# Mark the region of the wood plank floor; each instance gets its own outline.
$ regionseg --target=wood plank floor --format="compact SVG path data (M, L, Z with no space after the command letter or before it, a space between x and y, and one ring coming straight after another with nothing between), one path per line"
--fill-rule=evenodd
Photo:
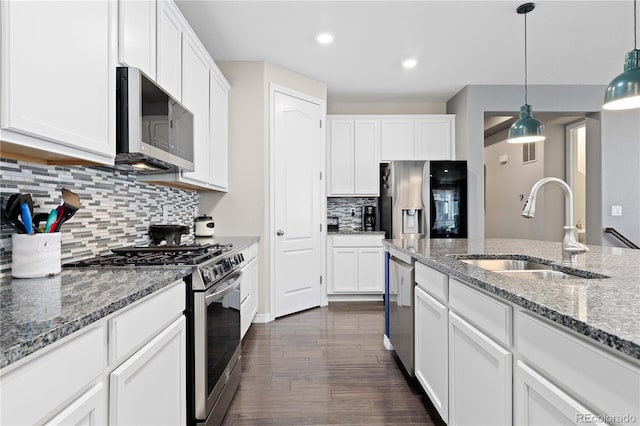
M433 407L414 382L404 375L392 351L383 348L384 320L384 306L382 302L334 303L327 307L317 308L282 318L267 324L253 324L242 343L242 374L241 383L223 424L228 425L389 425L397 424L444 425Z

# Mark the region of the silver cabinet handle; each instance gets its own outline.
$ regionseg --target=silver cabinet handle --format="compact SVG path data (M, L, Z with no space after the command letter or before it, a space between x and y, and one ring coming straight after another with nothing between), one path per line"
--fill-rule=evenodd
M279 236L283 236L284 235L284 231L282 230L277 230L276 234Z

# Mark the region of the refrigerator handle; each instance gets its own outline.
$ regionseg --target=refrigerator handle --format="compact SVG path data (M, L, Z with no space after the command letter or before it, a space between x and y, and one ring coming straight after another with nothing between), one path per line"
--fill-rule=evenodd
M425 217L425 223L428 222L426 218L428 218L430 213L429 211L430 203L430 166L429 161L425 161L423 168L423 175L421 192L422 196L423 214L424 219Z

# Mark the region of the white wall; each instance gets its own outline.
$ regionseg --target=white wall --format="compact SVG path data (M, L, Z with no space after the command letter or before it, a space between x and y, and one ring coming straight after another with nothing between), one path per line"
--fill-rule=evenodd
M446 102L437 103L417 102L331 102L330 99L327 108L327 114L442 114L446 113Z
M601 114L601 142L588 134L587 169L587 217L588 235L603 237L602 228L614 225L624 229L629 239L640 241L640 194L638 194L639 172L637 165L639 161L640 114L637 110L630 112L608 111ZM447 103L447 113L456 114L456 157L468 160L469 178L469 238L484 238L484 217L477 212L482 212L484 207L483 159L484 139L484 112L499 112L518 111L523 102L521 86L503 85L467 86ZM572 86L554 85L544 86L529 86L529 102L533 107L534 117L536 111L588 113L601 111L605 87L598 85L576 85ZM615 195L623 207L623 218L613 221L604 211ZM597 115L588 121L592 130L597 123ZM599 164L603 171L596 170ZM602 147L594 146L601 143ZM588 240L592 245L594 240Z
M271 312L270 301L270 281L269 186L269 134L269 87L271 82L321 99L326 100L326 85L277 66L260 61L219 61L218 65L231 85L229 97L229 192L225 194L216 192L200 192L199 214L210 214L215 219L217 235L258 235L261 239L259 245L259 293L258 314L266 314Z

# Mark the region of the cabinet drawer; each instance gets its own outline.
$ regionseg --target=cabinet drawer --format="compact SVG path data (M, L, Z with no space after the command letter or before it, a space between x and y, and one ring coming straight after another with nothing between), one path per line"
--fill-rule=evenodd
M451 279L449 285L449 301L450 307L460 315L465 317L479 328L503 344L509 346L511 343L511 332L512 328L511 323L512 308L511 307L456 280Z
M426 266L420 263L415 263L415 280L417 285L424 290L441 301L447 303L448 283L448 275L442 273Z
M28 425L41 424L50 415L59 410L101 373L106 367L106 327L96 327L76 336L72 333L69 340L60 341L60 345L11 372L1 377L2 392L0 398L0 424L11 425Z
M185 282L180 280L157 293L144 299L134 307L109 320L109 351L110 363L118 363L126 356L132 353L152 338L160 331L182 314L185 308Z
M587 407L599 413L606 413L610 415L629 415L640 419L640 368L615 357L588 343L574 337L554 326L523 312L516 312L517 328L517 346L519 353L547 377L552 379L560 387L579 398Z
M252 259L256 257L258 252L258 245L257 243L253 243L248 247L242 250L242 253L246 262L248 262Z
M339 235L333 236L333 247L382 247L382 240L385 235L379 234L373 235Z

